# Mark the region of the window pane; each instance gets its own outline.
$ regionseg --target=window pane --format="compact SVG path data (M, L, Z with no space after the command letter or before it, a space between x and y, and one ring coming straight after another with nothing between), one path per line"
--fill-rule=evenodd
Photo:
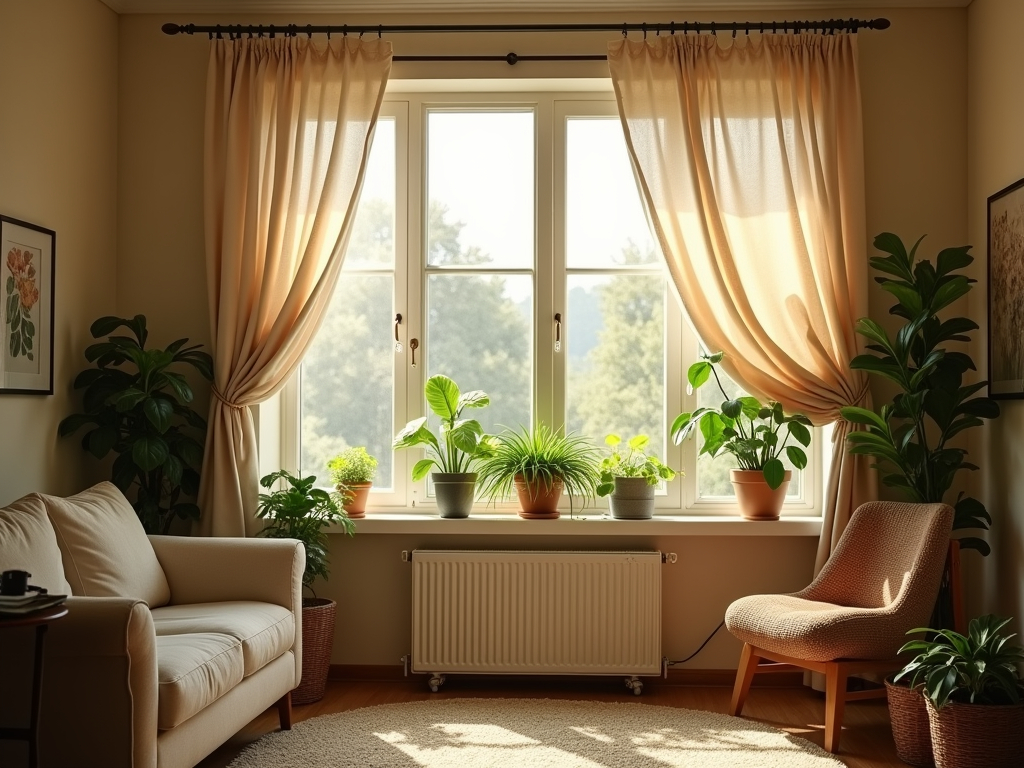
M665 419L665 278L659 275L570 275L568 279L567 354L567 382L566 403L568 428L585 435L603 445L603 436L613 431L626 439L637 434L647 434L651 439L651 448L661 458L665 457L666 426Z
M394 233L395 227L396 174L395 163L396 154L395 123L394 118L380 118L377 123L357 212L344 263L344 269L371 268L393 268L395 259Z
M463 392L478 389L490 395L490 405L470 414L479 420L488 434L500 431L502 425L512 427L531 424L532 372L532 329L533 295L532 277L523 275L445 275L433 274L428 277L427 288L428 313L426 359L428 375L443 374L455 380Z
M722 453L713 459L707 454L701 455L697 460L698 496L702 498L715 497L735 497L735 492L730 480L729 470L738 466L732 454ZM698 407L719 407L724 399L713 377L698 390ZM787 498L799 498L802 494L802 473L794 468L784 452L781 459L786 469L794 471L793 478L787 490ZM716 366L723 388L730 399L747 395L721 368ZM702 440L698 433L694 439Z
M301 366L301 470L326 481L326 461L345 447L363 445L379 462L375 488L385 490L392 488L393 388L394 344L392 332L394 279L390 276L342 273L324 323Z
M428 115L428 265L483 264L504 268L532 268L534 259L534 118L532 111L499 112L495 111L461 112L431 111Z
M566 211L567 263L570 268L609 267L624 264L656 264L660 258L645 215L634 177L619 118L572 118L567 121L567 190Z

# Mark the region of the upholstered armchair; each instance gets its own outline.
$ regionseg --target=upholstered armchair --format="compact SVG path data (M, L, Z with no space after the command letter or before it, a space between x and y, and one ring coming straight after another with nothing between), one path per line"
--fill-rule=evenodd
M874 691L846 692L847 680L850 675L888 672L902 667L896 656L910 629L927 625L937 597L953 521L953 509L947 505L874 502L858 507L826 566L805 590L792 594L747 596L732 603L725 614L726 627L744 643L729 713L737 717L742 711L754 673L789 665L822 673L826 679L825 749L833 753L838 752L845 701L880 695Z

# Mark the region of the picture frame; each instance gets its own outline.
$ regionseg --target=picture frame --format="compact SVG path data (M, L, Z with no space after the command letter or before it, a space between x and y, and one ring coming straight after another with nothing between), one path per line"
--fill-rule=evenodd
M988 366L989 396L995 399L1024 399L1024 178L989 196L987 212L988 265L987 274L988 316Z
M55 231L0 214L0 294L2 301L0 344L0 394L28 394L53 395L54 296L55 288Z

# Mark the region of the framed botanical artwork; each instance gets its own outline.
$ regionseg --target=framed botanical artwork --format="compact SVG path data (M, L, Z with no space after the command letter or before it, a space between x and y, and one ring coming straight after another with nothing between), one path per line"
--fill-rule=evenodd
M0 394L53 394L53 345L55 232L33 224L0 215L0 287L3 299L2 349L0 353Z

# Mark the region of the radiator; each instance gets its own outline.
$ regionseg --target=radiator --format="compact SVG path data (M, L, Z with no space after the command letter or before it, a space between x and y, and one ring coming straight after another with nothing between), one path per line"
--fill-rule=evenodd
M434 691L444 680L442 673L657 675L661 670L661 552L564 552L415 550L412 559L412 672L433 673L430 684Z

